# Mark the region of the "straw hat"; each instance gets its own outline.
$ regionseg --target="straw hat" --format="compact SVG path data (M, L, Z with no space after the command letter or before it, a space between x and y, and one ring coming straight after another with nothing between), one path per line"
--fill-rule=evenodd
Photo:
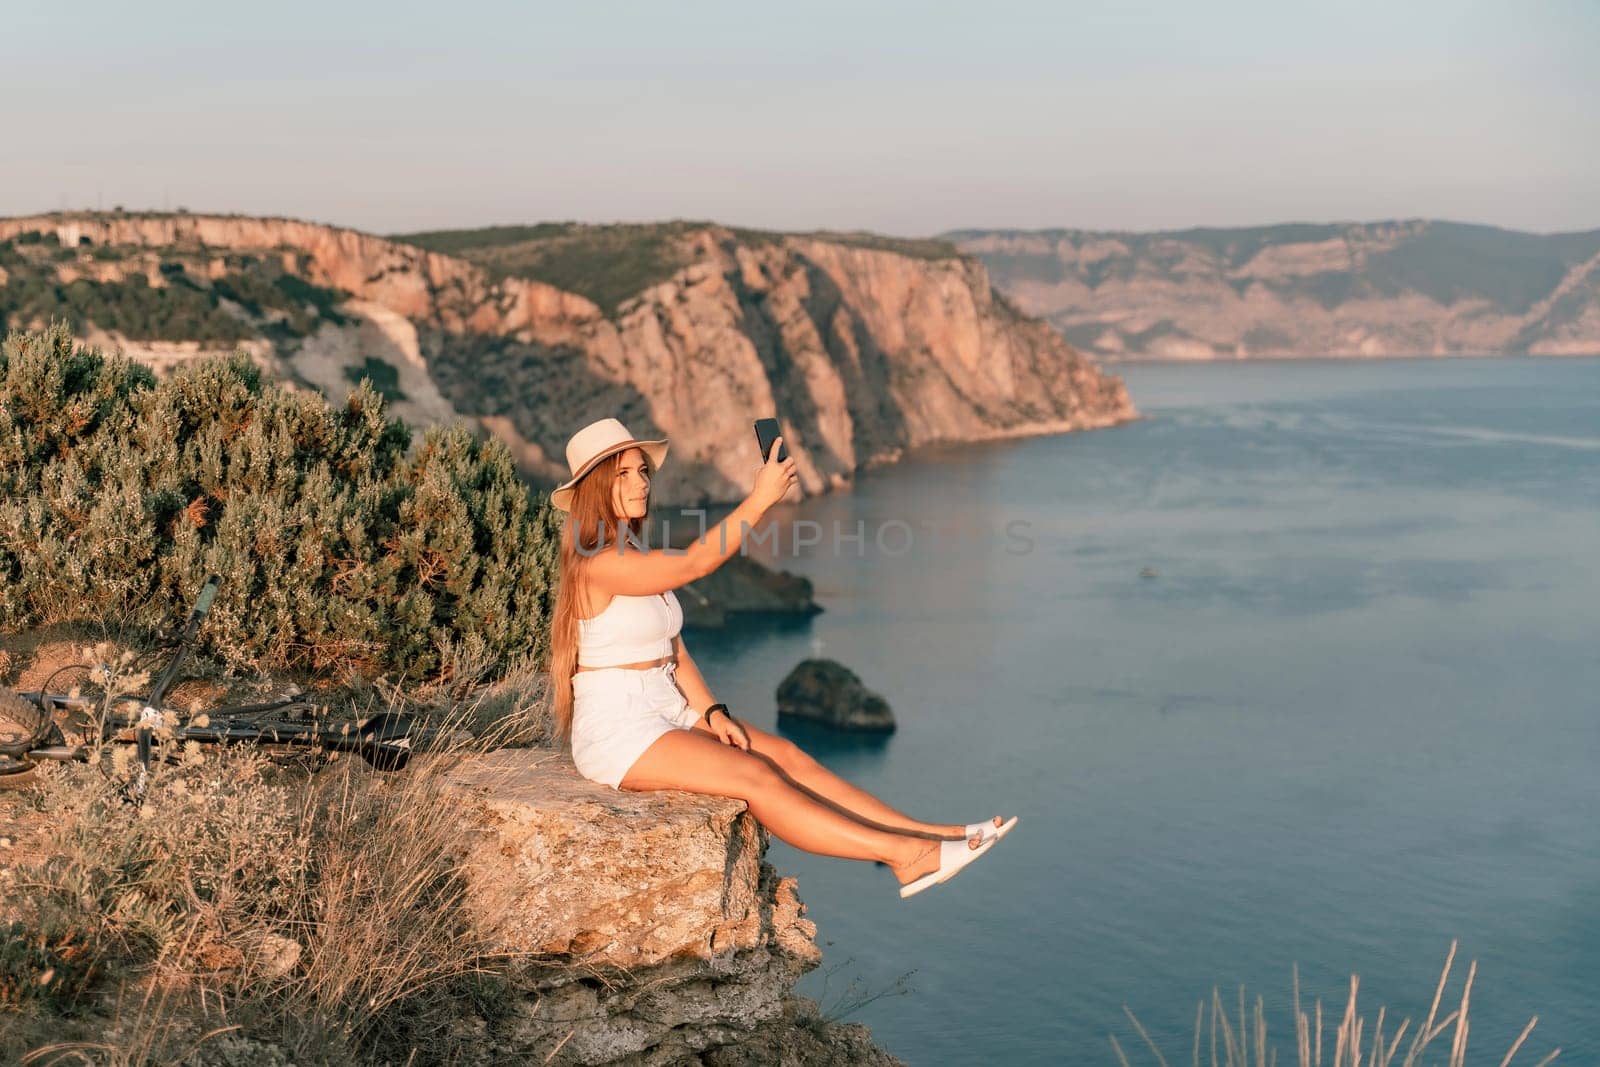
M571 479L554 489L550 495L551 504L564 511L569 510L574 485L586 475L604 458L632 447L639 447L649 456L652 470L659 469L668 451L668 439L648 440L635 439L620 421L614 418L603 418L587 425L572 436L566 447L566 455L572 474Z

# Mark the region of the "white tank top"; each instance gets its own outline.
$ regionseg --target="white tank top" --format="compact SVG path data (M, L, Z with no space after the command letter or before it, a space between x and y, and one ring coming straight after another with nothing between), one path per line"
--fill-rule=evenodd
M605 609L591 619L579 619L578 666L601 667L646 661L673 656L672 639L680 632L683 619L682 610L674 592L644 596L614 595Z

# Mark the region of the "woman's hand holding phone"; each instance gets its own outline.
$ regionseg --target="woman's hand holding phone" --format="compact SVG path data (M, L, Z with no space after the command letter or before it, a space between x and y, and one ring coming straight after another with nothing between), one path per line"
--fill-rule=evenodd
M791 454L781 461L777 457L782 446L783 437L774 438L764 465L757 472L754 486L750 495L765 510L780 502L797 481L796 461Z

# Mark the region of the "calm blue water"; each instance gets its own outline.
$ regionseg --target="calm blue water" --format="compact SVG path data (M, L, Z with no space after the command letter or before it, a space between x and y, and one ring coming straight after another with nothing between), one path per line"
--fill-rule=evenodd
M817 643L890 701L901 728L886 744L790 733L834 770L921 819L966 823L996 812L1022 815L1018 830L955 880L903 902L886 867L804 853L775 840L768 859L798 880L826 958L800 989L835 1008L852 980L867 994L909 985L848 1015L909 1063L1112 1063L1111 1033L1136 1063L1153 1062L1121 1008L1131 1007L1174 1063L1188 1063L1196 1003L1219 986L1226 1005L1263 996L1280 1063L1294 1062L1290 966L1298 964L1304 1001L1324 1000L1327 1056L1353 971L1369 1035L1380 1003L1395 1017L1425 1015L1452 939L1461 942L1445 1001L1454 1004L1473 958L1468 1063L1497 1064L1531 1015L1540 1021L1515 1062L1533 1063L1559 1045L1562 1063L1600 1063L1600 359L1130 365L1118 368L1147 420L1107 431L925 451L863 477L853 494L804 502L775 517L817 521L825 540L795 556L786 538L768 558L813 580L826 612L801 625L752 625L731 636L686 635L719 700L775 731L774 688ZM865 522L866 550L830 542ZM1429 1046L1448 1061L1449 1034Z

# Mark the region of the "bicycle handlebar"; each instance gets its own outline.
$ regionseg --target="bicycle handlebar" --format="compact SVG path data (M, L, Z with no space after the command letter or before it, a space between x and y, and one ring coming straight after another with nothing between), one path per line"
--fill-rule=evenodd
M166 692L176 679L177 674L188 654L197 632L214 602L220 582L220 576L213 574L208 576L203 585L183 631L179 644L173 657L154 685L147 701L148 705L159 708Z
M213 574L206 579L193 610L193 621L203 619L209 611L214 600L220 584L219 576Z

